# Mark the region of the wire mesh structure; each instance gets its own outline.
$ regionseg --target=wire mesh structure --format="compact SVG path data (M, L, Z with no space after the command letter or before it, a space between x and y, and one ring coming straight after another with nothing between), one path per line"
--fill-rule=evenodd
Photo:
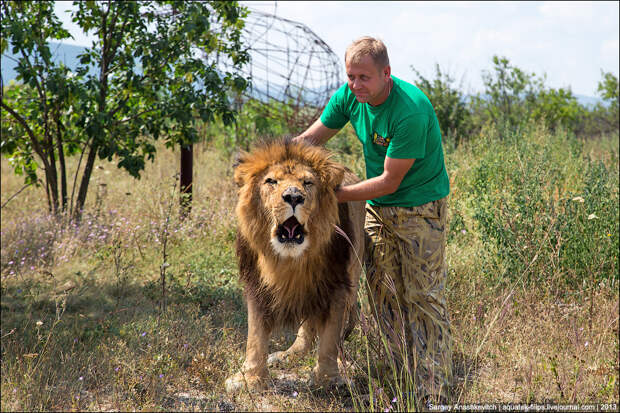
M265 116L283 116L292 130L304 129L318 116L330 97L342 84L341 76L342 70L340 61L329 45L304 24L248 7L249 12L241 35L242 42L248 49L251 61L239 71L226 56L203 53L202 58L210 64L214 63L222 72L235 71L252 81L240 100L253 99L261 104ZM210 16L212 30L216 32L220 23L215 15ZM168 7L160 12L174 18L182 17ZM274 102L286 104L291 110L282 111L278 105L271 105Z
M285 113L278 112L278 116L285 116L288 124L294 130L305 129L320 113L332 94L342 85L341 76L342 71L340 61L329 45L304 24L250 8L250 14L246 17L242 37L244 44L248 46L251 59L241 72L244 76L251 79L251 85L246 91L243 97L261 101L266 116L275 115L276 107L270 106L272 101L288 104L293 110Z

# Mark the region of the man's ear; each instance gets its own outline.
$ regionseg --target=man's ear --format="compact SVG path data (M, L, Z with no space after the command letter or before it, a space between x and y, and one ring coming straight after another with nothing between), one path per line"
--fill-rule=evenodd
M383 70L383 72L386 78L389 78L391 74L391 69L390 65L387 65Z

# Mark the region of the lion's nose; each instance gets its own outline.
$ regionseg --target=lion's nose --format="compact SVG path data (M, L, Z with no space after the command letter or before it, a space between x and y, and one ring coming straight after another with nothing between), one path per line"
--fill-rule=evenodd
M293 210L295 209L296 205L304 203L304 198L298 188L294 187L289 187L283 192L282 197L284 201L288 203L292 206Z

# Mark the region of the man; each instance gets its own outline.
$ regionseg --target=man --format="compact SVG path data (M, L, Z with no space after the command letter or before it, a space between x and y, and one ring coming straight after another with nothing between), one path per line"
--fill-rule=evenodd
M408 374L414 382L418 401L445 401L452 378L450 328L444 293L446 274L444 255L445 248L446 198L449 193L449 181L445 166L439 126L436 115L428 98L415 86L392 76L386 48L382 41L369 37L361 37L348 47L345 54L345 64L348 82L333 95L320 118L295 140L305 140L314 144L324 144L350 121L363 146L367 179L359 183L339 188L336 194L339 202L367 200L366 231L371 241L367 253L367 277L371 292L369 300L376 308L379 326L389 342L389 352L400 376Z

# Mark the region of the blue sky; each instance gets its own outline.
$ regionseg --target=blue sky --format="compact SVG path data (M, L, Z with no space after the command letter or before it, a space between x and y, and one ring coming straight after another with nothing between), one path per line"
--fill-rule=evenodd
M601 70L619 75L619 2L437 2L333 1L329 2L243 1L249 7L303 23L326 42L342 58L348 43L361 36L369 35L381 38L387 44L393 74L411 82L415 77L410 68L411 64L426 77L433 77L435 63L462 83L464 91L472 93L482 90L481 71L491 69L491 57L495 54L507 57L515 65L529 72L547 75L547 85L555 88L570 86L574 93L595 97L597 84L601 77ZM70 20L68 14L63 11L71 8L71 2L57 2L56 12L76 39L71 44L90 45L90 41Z

